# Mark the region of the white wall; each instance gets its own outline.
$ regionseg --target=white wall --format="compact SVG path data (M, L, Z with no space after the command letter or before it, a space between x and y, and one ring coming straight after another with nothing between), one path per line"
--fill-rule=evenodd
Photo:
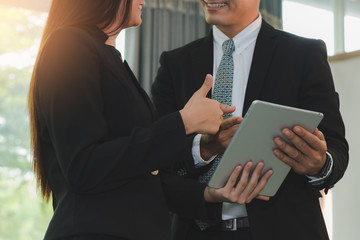
M330 64L335 82L336 89L340 96L340 109L345 123L346 131L346 137L349 143L350 149L350 158L349 165L344 177L340 181L333 190L333 240L356 240L360 239L360 193L359 189L360 175L360 146L359 142L360 132L360 72L360 53L358 52L348 59L330 60Z

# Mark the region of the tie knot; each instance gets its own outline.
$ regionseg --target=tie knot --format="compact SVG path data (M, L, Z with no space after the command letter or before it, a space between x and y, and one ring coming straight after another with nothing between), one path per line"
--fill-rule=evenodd
M232 54L235 48L234 41L231 39L227 39L229 40L224 41L222 45L223 53L224 54Z

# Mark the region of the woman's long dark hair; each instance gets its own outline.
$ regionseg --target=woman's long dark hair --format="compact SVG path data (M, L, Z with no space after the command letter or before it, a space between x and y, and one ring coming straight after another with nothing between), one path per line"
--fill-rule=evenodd
M36 83L38 63L49 36L55 31L60 28L70 26L97 26L102 30L104 30L116 21L119 21L118 27L107 35L115 34L121 27L126 25L131 12L132 0L53 0L50 9L46 25L42 37L40 47L33 71L29 89L28 100L28 107L30 119L31 144L31 148L33 155L33 166L38 186L45 201L49 200L51 194L51 190L48 177L45 168L40 144L38 110L35 105L34 100L35 96L34 92Z

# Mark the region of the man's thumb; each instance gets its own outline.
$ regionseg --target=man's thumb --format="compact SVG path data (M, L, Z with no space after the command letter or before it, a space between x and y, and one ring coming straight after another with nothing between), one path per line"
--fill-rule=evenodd
M207 74L204 82L200 89L197 91L200 96L202 97L206 97L206 96L211 88L212 88L213 82L213 78L211 74Z

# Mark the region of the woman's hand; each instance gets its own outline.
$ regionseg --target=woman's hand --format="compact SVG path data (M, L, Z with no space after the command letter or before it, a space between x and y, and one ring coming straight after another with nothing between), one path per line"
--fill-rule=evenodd
M204 198L206 202L226 202L242 204L249 203L255 198L263 200L269 200L269 196L259 196L258 194L263 190L269 179L274 172L271 170L266 171L262 177L261 173L264 167L264 162L259 162L256 166L249 180L249 177L253 163L252 162L248 162L243 169L242 166L237 166L232 173L228 181L224 187L219 189L208 187L205 188L204 194ZM238 175L242 172L241 178L237 184Z
M200 133L216 134L219 129L223 119L223 114L228 113L235 111L235 107L233 107L222 104L215 100L207 98L206 96L209 91L212 87L213 83L213 77L209 74L208 74L203 84L199 90L195 92L186 104L184 108L180 112L185 126L186 134L190 134L195 132Z

